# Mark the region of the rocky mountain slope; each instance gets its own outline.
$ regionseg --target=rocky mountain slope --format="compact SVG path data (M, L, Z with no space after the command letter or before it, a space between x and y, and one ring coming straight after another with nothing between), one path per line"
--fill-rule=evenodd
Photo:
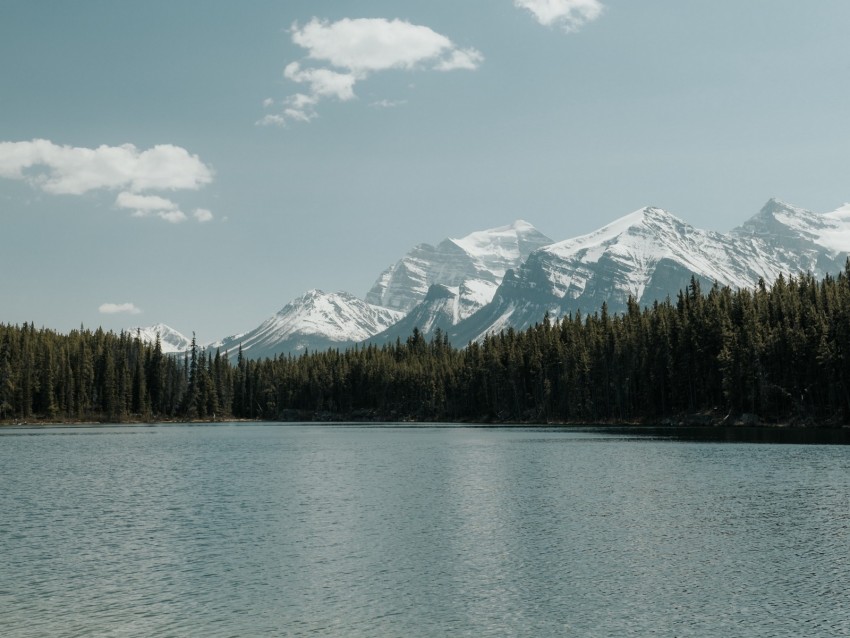
M311 290L286 305L277 313L249 332L231 336L212 344L211 347L226 350L231 357L235 356L241 346L244 355L253 358L272 357L279 354L300 354L308 351L325 350L329 348L345 348L362 341L382 331L403 317L403 313L371 305L346 292L326 293L319 290Z
M770 200L760 212L741 226L725 234L697 229L668 212L652 207L640 209L587 235L555 243L533 252L520 268L506 275L492 302L457 325L452 332L453 343L463 344L510 326L521 329L541 320L547 311L553 318L578 311L585 313L598 311L604 301L612 313L624 310L630 295L642 306L677 294L694 277L709 286L715 282L737 288L754 286L761 277L770 282L780 274L810 271L818 276L841 269L850 251L850 205L822 216L775 200Z
M364 301L346 293L327 294L313 289L252 330L211 344L234 356L241 343L244 354L253 358L350 346L356 343L384 344L406 339L417 327L428 339L438 328L450 335L456 346L482 339L485 334L511 327L522 329L542 320L547 311L553 318L576 312L594 313L606 302L611 313L623 311L630 295L642 306L677 294L694 277L707 287L715 282L737 288L754 286L761 277L769 282L781 274L809 271L818 276L841 269L850 251L850 204L828 214L818 214L771 199L758 214L728 233L700 230L661 208L646 207L622 217L589 234L554 243L527 222L519 221L507 226L475 232L460 239L447 239L434 246L422 243L380 275Z
M517 267L535 250L553 242L527 222L519 220L510 225L474 232L460 239L445 239L436 246L424 243L417 246L401 259L382 273L365 297L368 303L408 313L425 298L431 285L437 284L458 289L461 312L467 316L490 301L506 271Z

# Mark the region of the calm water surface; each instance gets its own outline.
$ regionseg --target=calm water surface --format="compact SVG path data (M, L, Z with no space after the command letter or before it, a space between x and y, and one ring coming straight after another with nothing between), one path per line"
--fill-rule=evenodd
M221 425L0 430L0 633L4 636L648 636L850 636L850 447L682 442L590 431L511 429Z

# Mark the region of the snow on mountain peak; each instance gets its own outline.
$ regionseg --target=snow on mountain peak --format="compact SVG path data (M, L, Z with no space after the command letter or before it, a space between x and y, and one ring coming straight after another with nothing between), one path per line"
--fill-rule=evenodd
M850 250L850 203L830 213L817 214L773 198L745 224L725 234L695 228L661 207L645 206L585 235L554 243L523 219L437 244L419 244L380 276L364 301L346 293L328 293L315 289L306 292L252 331L217 343L234 354L240 344L250 357L347 347L357 342L387 343L406 338L415 327L427 337L439 328L460 345L507 326L521 329L541 320L547 311L553 318L573 311L595 312L606 302L610 312L622 312L630 295L642 305L671 296L688 286L693 277L708 286L715 282L737 288L754 286L760 277L770 282L781 273L813 272L818 276L841 269Z
M283 308L252 331L222 340L219 346L233 353L240 348L251 357L260 357L312 350L323 350L330 347L351 345L364 340L384 330L402 318L402 313L369 304L347 292L326 293L318 289L312 289L288 303Z
M563 256L572 255L584 251L581 256L584 262L597 261L608 247L625 242L632 248L645 250L654 244L661 245L665 231L677 233L684 231L689 233L698 231L670 213L657 207L644 207L620 218L591 233L552 244L542 250Z
M850 204L829 213L820 215L772 198L753 218L727 234L697 229L657 206L641 208L591 233L547 246L531 254L513 277L506 277L492 302L453 328L451 335L454 343L461 345L508 326L521 329L540 321L545 312L558 316L571 312L597 312L604 301L611 312L622 312L630 295L642 306L675 294L687 286L693 277L708 286L715 282L735 288L751 287L761 278L771 282L781 274L811 272L818 276L841 269L850 251Z
M538 231L528 222L517 220L511 224L474 232L460 238L445 239L436 246L428 244L419 244L399 261L381 274L365 298L369 303L408 312L424 299L431 285L440 284L451 287L458 287L468 280L491 282L492 286L475 285L477 292L474 299L479 299L482 291L489 289L494 291L508 269L517 267L531 252L553 241Z
M138 334L144 343L155 344L157 336L159 334L161 351L169 354L187 351L191 346L191 339L167 325L163 323L159 323L148 327L138 327L129 329L128 333L134 336Z
M830 213L820 214L782 202L774 198L768 201L759 213L731 232L731 236L740 237L748 237L752 240L759 240L770 250L776 250L780 248L811 252L820 249L825 249L831 259L850 250L850 205L845 205Z
M644 207L620 218L589 234L556 243L544 248L532 258L536 262L548 262L545 268L555 297L579 298L586 293L599 268L618 273L611 285L625 298L630 295L640 299L658 264L663 260L673 260L696 272L704 272L722 283L732 283L734 276L714 264L722 251L722 239L719 234L696 229L669 212L657 207Z
M844 203L843 205L834 211L831 212L824 215L825 217L841 222L846 222L850 223L850 203Z
M311 335L320 335L339 341L362 340L375 333L375 323L383 329L399 318L399 313L370 305L347 292L326 293L314 288L288 304L269 321L278 337L288 337L294 334Z

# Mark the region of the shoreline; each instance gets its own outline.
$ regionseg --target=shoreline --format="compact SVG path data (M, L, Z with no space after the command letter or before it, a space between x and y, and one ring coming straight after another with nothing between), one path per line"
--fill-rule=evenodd
M511 428L511 427L564 428L574 427L579 428L595 427L606 428L652 428L675 429L681 428L728 429L841 430L850 428L850 424L838 422L823 422L794 420L767 422L752 418L711 418L704 415L689 415L676 418L669 417L658 419L578 421L536 420L418 420L407 417L398 419L376 418L367 419L343 415L321 413L298 415L302 418L259 419L234 418L194 419L130 419L118 422L101 419L73 419L57 420L37 419L0 421L0 428L24 428L124 426L195 425L240 423L245 424L313 424L318 425L351 424L374 426L394 424L404 426Z

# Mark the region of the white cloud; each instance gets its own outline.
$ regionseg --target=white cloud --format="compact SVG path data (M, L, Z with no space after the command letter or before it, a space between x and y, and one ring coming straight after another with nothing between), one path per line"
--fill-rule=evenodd
M175 224L184 222L188 219L185 213L179 210L174 210L172 211L156 211L156 216L170 223Z
M302 27L294 23L291 30L292 41L308 52L302 61L291 62L284 70L284 77L290 81L309 86L309 92L294 94L285 99L283 112L273 115L267 115L256 123L262 125L284 125L289 121L309 122L317 117L315 106L323 99L333 98L343 102L356 98L354 88L356 83L364 80L374 73L394 69L408 70L427 69L444 71L477 69L485 57L474 48L460 49L447 37L424 26L397 19L391 20L381 18L361 19L344 19L334 22L314 18ZM320 64L307 66L311 61Z
M575 32L585 24L599 18L604 10L603 4L598 0L514 0L514 5L519 8L527 9L541 25L547 26L560 25L568 32Z
M298 83L309 83L312 96L305 96L298 94L300 100L306 100L328 97L334 97L342 101L352 100L355 96L353 90L356 79L354 73L340 73L329 69L319 68L302 69L298 62L292 62L284 69L284 77Z
M292 41L307 50L309 58L329 63L334 66L362 73L398 68L410 69L426 60L432 60L454 49L451 40L427 27L400 20L372 19L345 19L332 23L315 18L303 27L294 24L292 28Z
M267 114L262 118L256 121L255 125L262 126L268 126L272 125L277 126L285 126L286 120L282 115L274 114Z
M177 204L172 201L162 197L150 195L141 195L129 192L120 192L116 199L116 205L122 208L140 211L177 210Z
M212 181L212 171L199 158L180 147L168 144L158 145L142 152L131 144L110 147L103 145L96 148L61 146L48 140L37 139L23 142L0 142L0 176L8 178L26 180L48 193L80 195L96 189L126 189L130 191L197 189Z
M378 101L372 102L370 106L378 108L394 108L406 104L408 100L393 100L383 99Z
M206 209L199 208L194 211L193 215L199 223L205 223L211 221L213 218L213 213Z
M157 145L142 152L131 144L90 148L58 145L48 140L35 139L21 142L0 142L0 177L26 181L47 193L81 195L94 190L121 190L116 200L116 207L133 210L136 217L156 216L173 223L185 220L186 216L173 201L159 196L141 193L152 190L196 190L212 181L213 173L196 155L192 155L184 148L169 144Z
M297 93L287 98L284 102L283 120L288 119L307 122L317 117L314 107L322 98L335 98L341 101L347 101L355 98L353 88L357 79L353 73L342 73L324 68L312 68L302 69L300 62L292 62L285 67L284 77L296 83L305 83L309 85L310 94Z
M116 205L121 208L133 210L132 217L148 217L155 216L171 223L180 223L187 219L186 215L178 209L178 205L169 199L152 195L143 195L127 192L121 192L116 199Z
M441 71L464 70L475 70L483 60L483 55L477 50L471 48L469 49L457 49L453 51L449 57L439 62L434 69Z
M153 211L136 210L132 214L133 217L142 218L153 217L157 217L174 224L181 223L187 220L188 218L182 211L178 210L168 211L169 210Z
M284 123L287 119L305 122L309 122L318 116L312 108L296 108L286 108L283 112L283 117Z
M173 224L184 222L189 218L177 205L169 199L155 195L139 195L134 193L125 192L119 193L114 204L120 208L126 208L133 211L133 217L157 217ZM196 208L192 216L201 224L213 220L212 211L202 208Z
M102 314L127 314L136 315L141 313L142 311L131 302L118 304L114 303L105 303L99 306L99 312Z

